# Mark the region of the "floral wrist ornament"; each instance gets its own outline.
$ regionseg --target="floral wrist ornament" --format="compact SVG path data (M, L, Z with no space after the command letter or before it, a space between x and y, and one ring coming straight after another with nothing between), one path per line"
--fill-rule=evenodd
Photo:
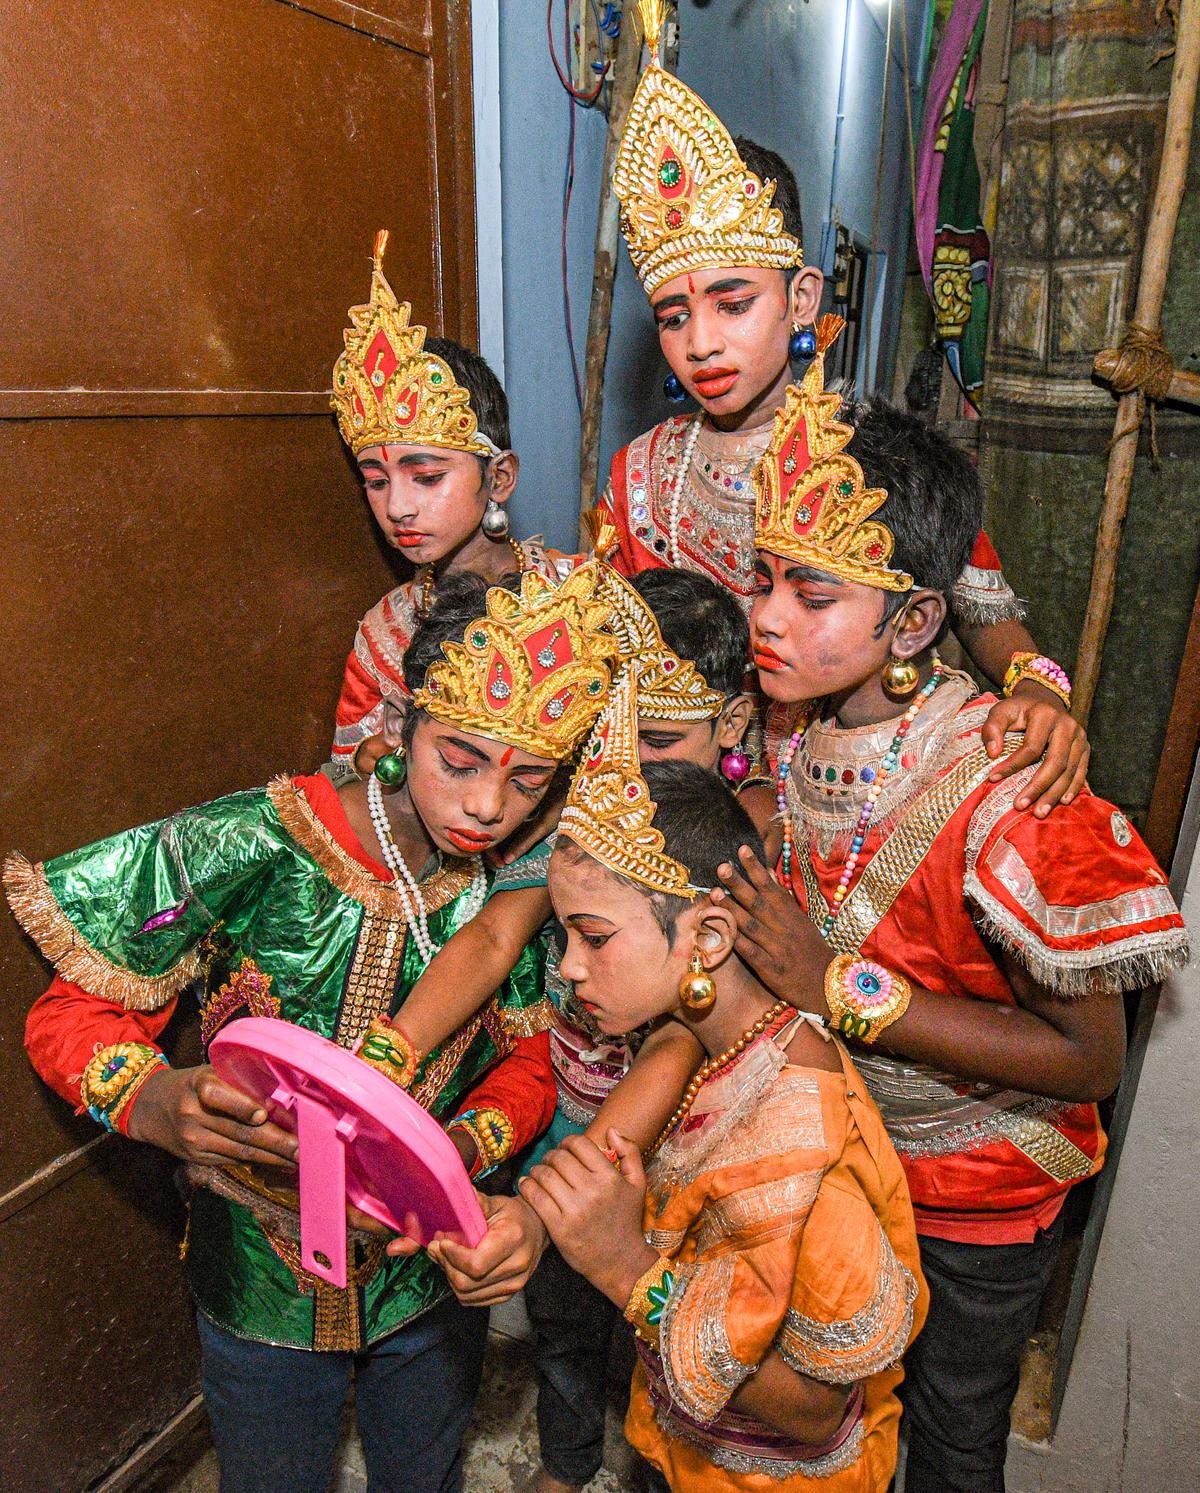
M1058 696L1069 709L1071 701L1071 682L1065 671L1053 659L1029 652L1019 652L1014 654L1005 675L1002 691L1004 698L1009 698L1022 679L1028 679L1040 685Z
M90 1116L110 1132L121 1130L121 1120L139 1089L149 1076L161 1066L169 1066L164 1055L153 1047L141 1043L121 1042L104 1047L97 1051L83 1072L80 1084L81 1099Z
M841 954L834 958L826 971L824 990L830 1025L841 1034L870 1045L884 1029L899 1019L907 1009L913 993L908 980L876 963L862 959L858 954Z
M656 1350L659 1346L662 1315L675 1283L676 1278L671 1266L672 1262L664 1256L660 1256L635 1284L624 1311L624 1317L634 1328L636 1335Z
M415 1078L419 1064L414 1046L401 1029L382 1017L376 1017L371 1022L357 1050L357 1055L365 1062L384 1074L403 1089L408 1089Z
M474 1178L487 1174L506 1160L511 1152L515 1141L515 1131L511 1120L498 1109L484 1108L479 1110L467 1110L455 1118L448 1128L449 1132L458 1129L465 1130L473 1140L477 1155L469 1175Z

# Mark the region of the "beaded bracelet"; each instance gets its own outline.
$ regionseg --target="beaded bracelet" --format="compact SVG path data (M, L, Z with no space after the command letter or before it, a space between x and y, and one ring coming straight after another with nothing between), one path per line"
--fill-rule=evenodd
M357 1056L406 1090L411 1086L419 1066L417 1054L412 1043L400 1028L383 1017L375 1017L371 1022L357 1050Z
M1005 675L1002 690L1003 696L1008 699L1022 679L1029 679L1054 693L1069 709L1071 698L1071 682L1065 671L1053 659L1030 652L1019 652L1014 654Z
M659 1346L662 1316L676 1280L669 1258L661 1255L635 1284L623 1313L626 1320L632 1325L637 1336L657 1350Z
M81 1099L89 1115L110 1132L119 1131L121 1119L137 1092L149 1076L161 1066L169 1066L164 1055L154 1047L141 1043L121 1042L99 1049L86 1067L80 1079Z
M474 1142L477 1154L477 1164L470 1169L473 1177L489 1172L506 1160L511 1152L515 1139L513 1122L499 1110L491 1107L478 1110L468 1110L457 1116L447 1128L449 1132L457 1128L465 1130Z
M908 1008L912 995L912 987L904 978L854 953L836 955L825 974L824 995L829 1014L829 1024L841 1034L869 1045L875 1041L881 1032L900 1018Z

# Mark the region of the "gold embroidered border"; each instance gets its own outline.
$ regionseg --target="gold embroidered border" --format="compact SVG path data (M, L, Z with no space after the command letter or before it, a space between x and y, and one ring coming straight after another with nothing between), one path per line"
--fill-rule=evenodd
M995 760L981 747L970 752L896 817L891 829L847 898L828 938L829 946L838 954L858 950L884 918L953 815L994 770ZM821 924L829 908L818 884L807 846L797 846L810 917ZM1010 732L1005 738L1005 749L1013 749L1023 737Z
M1042 1119L1026 1117L1011 1117L1011 1123L1003 1127L1003 1137L1044 1172L1060 1183L1076 1182L1090 1176L1095 1166L1095 1161L1050 1123Z
M380 916L368 909L364 913L350 969L347 977L333 1040L345 1047L351 1047L363 1035L374 1018L389 1013L406 943L407 921L401 916Z
M399 895L391 882L380 881L350 856L338 843L310 806L302 790L290 776L275 778L268 786L267 792L283 827L291 838L310 856L339 891L381 918L403 917ZM472 873L464 866L453 864L441 869L420 884L427 912L435 912L457 897L469 884Z
M120 967L94 947L80 933L59 904L46 877L44 863L33 864L19 852L11 852L4 861L2 879L10 907L20 925L62 977L80 985L90 993L112 1001L131 1011L152 1011L164 1006L198 976L200 968L198 953L189 952L159 976L148 976Z
M517 1008L503 1008L501 1012L505 1026L509 1034L514 1037L532 1037L550 1029L553 1023L553 1008L549 1000L543 998L528 1006Z
M732 1394L757 1366L741 1362L731 1350L727 1322L737 1257L728 1253L710 1262L697 1262L681 1268L663 1312L660 1327L660 1352L670 1396L687 1414L702 1422L709 1422L726 1404Z

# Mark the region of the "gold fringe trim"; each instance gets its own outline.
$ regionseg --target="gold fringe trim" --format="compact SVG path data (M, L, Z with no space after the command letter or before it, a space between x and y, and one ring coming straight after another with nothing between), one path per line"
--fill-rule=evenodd
M4 861L2 878L7 899L17 921L62 977L79 985L92 994L114 1002L131 1011L153 1011L165 1005L199 976L199 953L189 953L160 976L141 975L115 964L86 941L60 906L48 882L43 863L31 863L22 853L12 851Z
M403 906L393 883L380 881L345 852L310 806L302 790L290 776L276 777L268 786L267 793L285 831L314 861L338 890L373 913L386 918L403 920ZM453 900L470 884L471 872L456 863L445 867L420 884L427 912L436 912Z
M543 998L528 1006L520 1008L506 1008L502 1012L506 1029L516 1037L533 1037L549 1029L553 1023L553 1009L549 999Z

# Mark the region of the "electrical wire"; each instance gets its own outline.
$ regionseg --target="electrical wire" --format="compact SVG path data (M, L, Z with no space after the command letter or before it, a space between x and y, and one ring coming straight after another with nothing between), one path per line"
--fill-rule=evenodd
M569 119L568 144L563 187L561 237L561 265L564 323L578 410L581 416L583 407L582 385L574 339L568 265L568 231L570 207L574 181L576 125L576 91L567 86ZM569 45L569 10L564 8L564 43Z
M557 57L553 36L552 16L554 0L548 0L546 20L547 36L550 57L560 83L572 100L586 106L594 104L600 96L611 64L605 63L595 89L589 92L576 89L564 71ZM564 55L569 55L569 0L564 0L565 9L564 20Z

